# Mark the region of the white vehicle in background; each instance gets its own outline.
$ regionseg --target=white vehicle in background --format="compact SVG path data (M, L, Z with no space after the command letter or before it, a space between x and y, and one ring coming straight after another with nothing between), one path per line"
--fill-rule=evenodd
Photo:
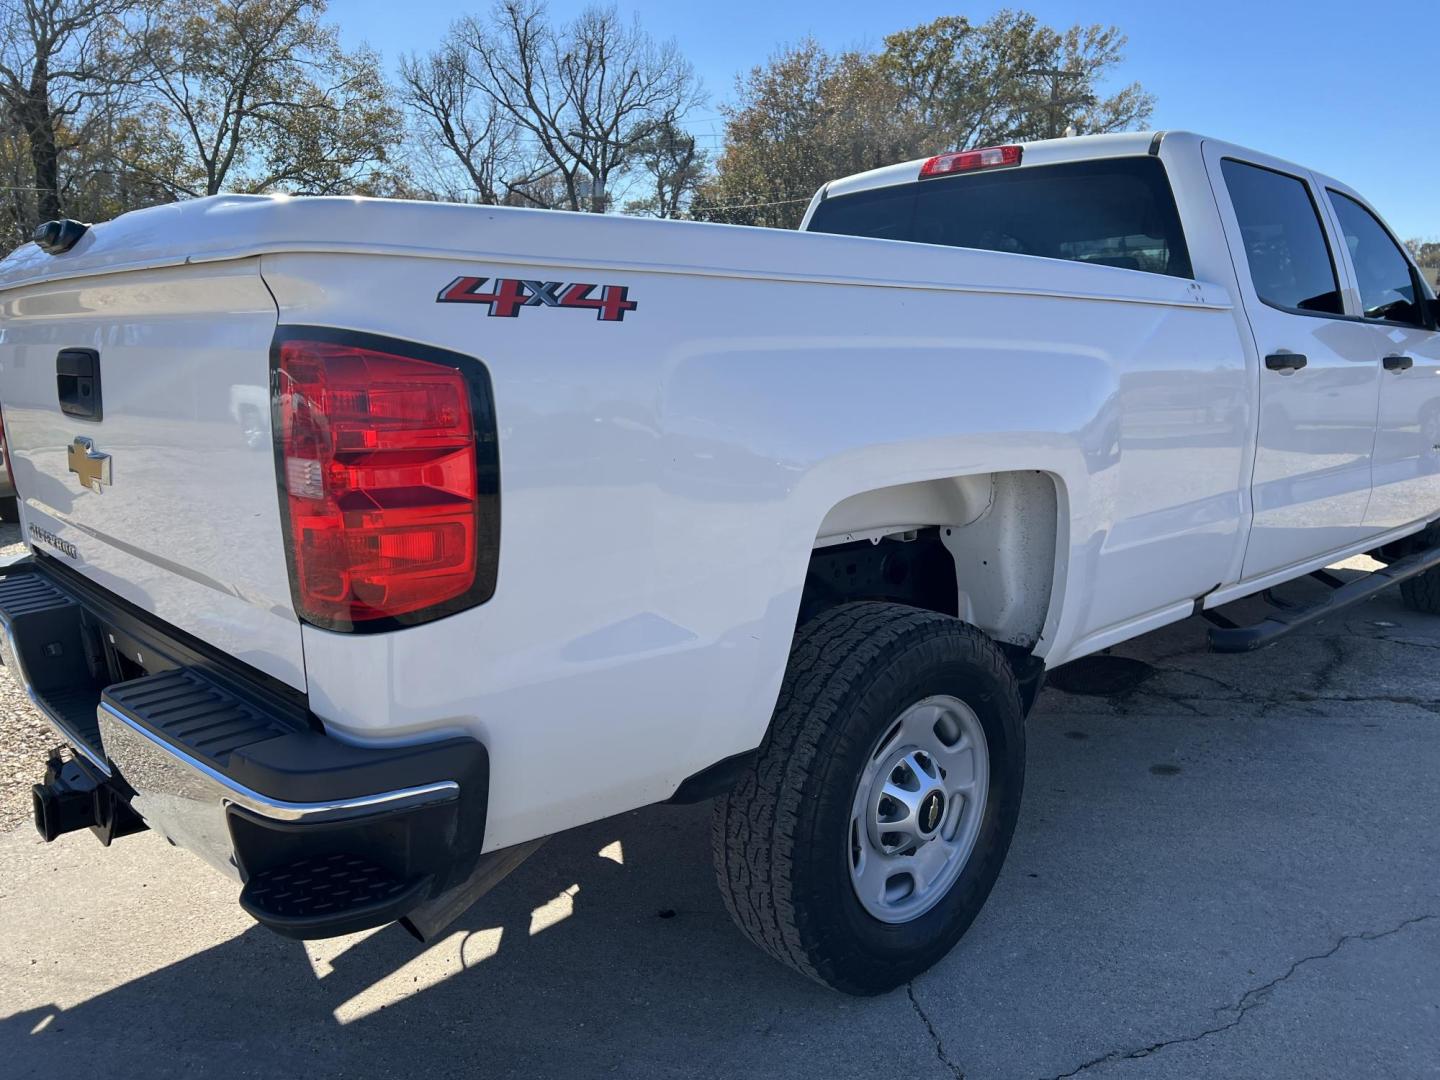
M1089 137L948 154L835 181L816 195L800 232L367 199L223 196L145 210L93 228L57 221L0 264L0 402L31 555L0 579L6 663L73 747L35 788L37 824L47 839L88 825L107 840L147 824L243 881L240 902L261 923L299 938L343 933L397 920L428 938L552 833L651 803L716 797L713 850L725 902L748 937L799 972L853 994L895 987L945 954L976 916L1001 868L1021 804L1025 714L1047 669L1199 612L1214 618L1216 648L1248 649L1396 581L1414 607L1440 611L1440 340L1435 299L1404 251L1357 193L1310 170L1194 134ZM1257 625L1235 626L1215 608L1315 571L1333 588L1324 605L1285 606ZM1389 565L1347 584L1321 568L1367 550Z

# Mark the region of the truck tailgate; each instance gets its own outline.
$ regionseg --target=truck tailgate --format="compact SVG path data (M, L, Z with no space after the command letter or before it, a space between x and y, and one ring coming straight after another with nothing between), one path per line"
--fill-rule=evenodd
M269 350L276 323L275 307L254 258L41 281L0 291L0 405L26 540L42 554L60 560L125 600L295 688L305 688L301 634L293 609L283 540L270 421Z

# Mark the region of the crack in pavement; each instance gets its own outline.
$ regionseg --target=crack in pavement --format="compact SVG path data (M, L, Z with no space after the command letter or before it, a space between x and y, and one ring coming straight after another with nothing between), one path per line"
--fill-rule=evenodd
M1253 697L1253 692L1211 674L1183 668L1156 666L1154 670L1158 674L1192 678L1206 682L1218 688L1229 692L1239 698L1246 699Z
M1217 1014L1234 1011L1236 1015L1227 1022L1194 1034L1161 1040L1142 1047L1111 1051L1086 1061L1067 1072L1050 1077L1045 1080L1067 1080L1095 1067L1120 1061L1144 1058L1171 1046L1198 1042L1237 1027L1249 1012L1267 1001L1269 992L1288 980L1304 965L1330 958L1349 942L1358 940L1373 941L1394 935L1416 924L1440 918L1437 914L1424 914L1404 920L1390 929L1342 935L1332 946L1323 952L1306 956L1294 961L1283 974L1259 986L1246 990L1234 1003L1215 1010Z
M936 1030L928 1015L916 997L912 981L906 984L907 995L914 1011L924 1024L932 1041L937 1059L957 1080L965 1080L965 1073L959 1064L950 1059Z

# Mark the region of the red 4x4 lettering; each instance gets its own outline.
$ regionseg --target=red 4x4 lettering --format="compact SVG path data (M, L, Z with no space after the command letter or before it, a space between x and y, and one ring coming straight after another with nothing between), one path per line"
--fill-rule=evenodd
M470 303L487 305L490 317L514 318L525 307L551 307L594 310L598 321L623 321L626 312L637 310L638 303L628 298L628 286L554 282L516 279L495 279L487 290L487 278L462 276L456 278L437 295L437 303Z

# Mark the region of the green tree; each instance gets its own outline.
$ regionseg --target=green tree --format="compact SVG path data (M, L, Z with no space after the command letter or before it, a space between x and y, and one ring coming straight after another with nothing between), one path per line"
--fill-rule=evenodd
M945 134L944 148L960 148L998 141L1014 135L1029 72L1041 62L1033 43L1038 24L1033 16L1004 11L978 26L963 16L946 17L886 36L883 51L876 58L877 65L896 86L908 122L923 136Z
M952 147L1062 137L1068 129L1084 134L1123 130L1147 120L1155 100L1136 83L1106 97L1099 84L1122 60L1126 37L1115 27L1077 25L1061 32L1042 24L1030 13L1003 10L979 25L961 16L946 17L888 36L878 62L901 88L906 106L928 136L948 135Z
M726 120L726 141L714 176L697 191L691 215L704 220L788 228L797 224L812 193L827 180L911 157L919 136L902 104L900 91L871 58L851 51L834 57L813 40L807 40L778 54L737 81L738 104L722 107Z
M1024 139L1057 138L1071 131L1079 135L1129 130L1147 121L1153 111L1155 98L1135 82L1106 97L1098 87L1106 74L1121 63L1127 39L1115 26L1094 25L1072 27L1062 32L1043 26L1035 27L1030 37L1028 67L1020 74L1016 129L1012 137Z
M1420 238L1413 238L1406 241L1406 246L1419 266L1427 268L1440 268L1440 240L1424 240Z
M811 193L828 180L858 171L952 149L1003 142L1058 137L1070 130L1083 133L1123 130L1144 123L1153 108L1153 98L1135 83L1107 96L1100 87L1122 60L1125 37L1116 27L1076 26L1062 32L1046 26L1028 13L1003 10L981 24L953 15L886 36L882 52L830 55L812 40L780 53L738 80L738 102L726 111L726 144L714 175L696 197L691 213L707 220L788 227L798 224Z

